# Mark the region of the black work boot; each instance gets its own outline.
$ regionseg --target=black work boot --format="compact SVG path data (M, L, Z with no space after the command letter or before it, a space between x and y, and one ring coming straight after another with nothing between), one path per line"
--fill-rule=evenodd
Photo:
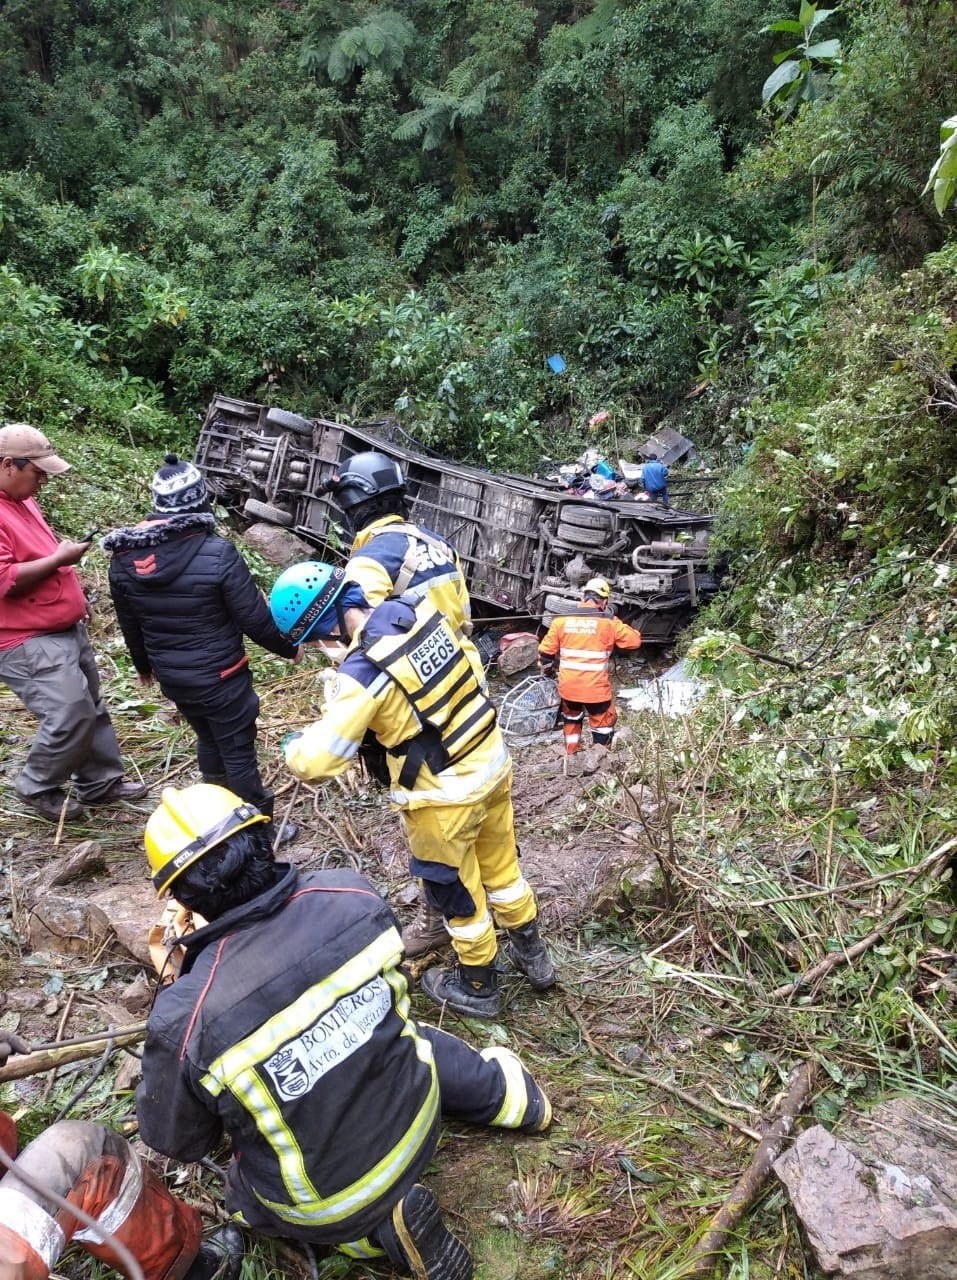
M44 792L28 795L17 792L21 802L50 822L58 823L63 816L65 806L65 821L74 821L86 817L84 807L72 796L68 797L61 788L54 788Z
M458 964L447 970L436 968L430 969L421 975L420 982L423 990L433 1001L465 1016L490 1019L499 1016L501 1008L501 998L497 986L497 972L493 966L470 966Z
M554 967L544 943L539 934L537 919L519 927L506 930L509 956L517 969L524 974L532 988L537 991L545 990L554 985L556 979Z
M420 1184L415 1184L406 1195L392 1210L391 1220L376 1229L375 1237L394 1265L416 1280L471 1280L473 1273L472 1259L467 1247L449 1231L443 1220L440 1207L432 1193Z
M198 1253L182 1280L238 1280L245 1250L243 1237L239 1227L232 1223L226 1223L214 1231L201 1245Z

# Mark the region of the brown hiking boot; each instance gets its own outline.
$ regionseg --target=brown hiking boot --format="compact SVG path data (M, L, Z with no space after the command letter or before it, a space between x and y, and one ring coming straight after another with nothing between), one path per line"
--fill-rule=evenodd
M449 946L450 940L442 914L431 904L424 890L420 894L418 911L415 919L402 930L402 940L407 958L416 958L430 951Z

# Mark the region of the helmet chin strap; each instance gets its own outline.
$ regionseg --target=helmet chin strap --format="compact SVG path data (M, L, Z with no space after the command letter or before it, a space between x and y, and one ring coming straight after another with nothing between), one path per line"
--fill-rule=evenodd
M343 641L347 643L350 638L346 627L345 612L341 602L341 596L337 596L335 602L335 606L339 627L340 636Z

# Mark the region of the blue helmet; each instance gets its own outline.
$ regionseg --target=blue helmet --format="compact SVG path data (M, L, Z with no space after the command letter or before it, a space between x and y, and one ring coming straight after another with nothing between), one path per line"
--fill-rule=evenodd
M272 588L269 601L272 616L278 628L294 643L298 644L310 638L320 638L331 635L338 624L344 635L343 611L340 597L348 585L343 570L320 561L307 561L290 566L278 578Z

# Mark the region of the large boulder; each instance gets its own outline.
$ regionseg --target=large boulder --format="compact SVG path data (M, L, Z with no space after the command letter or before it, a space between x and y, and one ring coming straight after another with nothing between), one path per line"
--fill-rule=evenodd
M243 540L258 551L266 560L280 568L285 568L295 563L316 558L316 553L314 549L286 529L279 526L261 522L251 525L243 535Z
M785 1187L823 1272L854 1280L952 1280L957 1274L957 1139L953 1129L921 1111L909 1100L894 1100L855 1120L839 1138L818 1125L804 1132L773 1167Z
M89 895L90 901L104 913L120 945L143 964L152 967L148 941L151 927L161 918L163 904L158 902L151 883L145 879L137 882L111 885L94 891Z

